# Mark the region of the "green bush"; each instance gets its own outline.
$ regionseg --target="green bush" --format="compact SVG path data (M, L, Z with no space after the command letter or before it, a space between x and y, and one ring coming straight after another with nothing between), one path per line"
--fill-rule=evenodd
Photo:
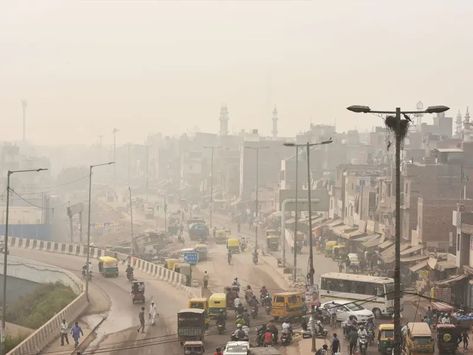
M15 347L25 339L25 336L20 336L12 337L7 335L5 338L5 343L6 351L7 353Z
M21 298L11 306L8 307L6 321L33 329L37 329L45 323L73 300L76 296L71 288L60 283L50 284L43 284L39 286L30 294Z

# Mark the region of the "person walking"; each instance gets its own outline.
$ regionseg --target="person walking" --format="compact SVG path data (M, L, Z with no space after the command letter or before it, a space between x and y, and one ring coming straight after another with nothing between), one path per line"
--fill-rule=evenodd
M336 354L340 352L340 340L338 338L336 333L334 333L333 336L331 347L332 354Z
M156 317L158 316L156 304L155 304L153 300L150 305L149 312L149 318L151 322L151 325L155 325Z
M141 307L141 309L139 313L139 316L140 326L137 330L137 332L140 332L141 329L141 333L144 333L145 327L145 317L144 313L145 311L145 307Z
M355 328L353 327L351 327L351 329L349 333L348 332L349 348L349 353L350 355L354 355L356 353L356 349L358 340L358 334Z
M462 332L462 336L463 348L464 350L468 349L469 340L469 336L467 330L465 330Z
M79 344L79 340L81 335L83 336L84 335L82 330L77 321L76 321L74 325L71 329L71 334L73 339L74 339L75 346L76 348Z
M208 288L209 276L207 271L205 269L203 279L203 286L206 290Z
M60 330L61 342L61 346L64 346L64 339L69 345L68 334L68 324L67 324L65 319L63 319L61 323Z

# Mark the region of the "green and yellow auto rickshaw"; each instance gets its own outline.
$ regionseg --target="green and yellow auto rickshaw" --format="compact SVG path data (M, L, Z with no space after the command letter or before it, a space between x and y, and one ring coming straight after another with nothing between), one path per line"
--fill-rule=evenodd
M118 277L119 273L118 268L118 261L116 258L109 256L101 256L100 258L99 256L98 268L99 272L105 277Z
M394 345L394 323L384 323L379 325L378 330L378 352L384 355L391 355Z

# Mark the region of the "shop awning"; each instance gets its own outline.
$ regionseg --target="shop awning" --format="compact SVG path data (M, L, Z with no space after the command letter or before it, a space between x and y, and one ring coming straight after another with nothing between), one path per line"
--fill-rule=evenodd
M387 240L382 243L378 245L378 248L381 250L387 249L388 248L394 244L393 241L389 240Z
M424 268L427 267L427 260L425 260L421 262L414 265L409 268L410 271L414 273L419 271Z
M464 274L460 274L462 275L456 275L448 279L436 282L435 285L440 287L444 287L449 286L455 283L462 281L467 278L468 278L468 275Z
M340 236L345 239L349 240L354 239L357 237L365 235L365 233L358 230L351 230L343 232Z
M347 230L353 231L354 229L344 224L331 228L332 232L338 236L341 236L344 232L349 231Z
M415 262L424 261L424 259L427 263L427 258L428 260L429 256L423 255L414 255L416 256L411 256L401 257L400 261L403 262L407 263L410 262Z
M424 247L422 245L418 245L418 246L411 247L401 252L401 256L406 256L413 253L417 252L423 249Z
M387 264L394 262L395 251L395 247L396 246L392 245L386 249L382 252L381 253L381 258L384 263Z
M452 261L442 260L444 261L438 261L437 264L436 269L440 271L444 271L448 269L452 269L456 268L456 263Z
M365 242L373 240L378 239L380 235L378 234L370 234L368 235L367 235L356 238L355 242Z
M362 243L363 247L366 248L370 248L375 247L383 243L384 241L384 236L377 236L379 237Z
M329 222L327 226L330 228L337 226L343 223L341 219L336 219Z

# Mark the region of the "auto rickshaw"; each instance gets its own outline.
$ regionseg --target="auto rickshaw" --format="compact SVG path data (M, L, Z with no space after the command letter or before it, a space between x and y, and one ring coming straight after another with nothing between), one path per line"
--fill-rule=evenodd
M188 308L197 309L203 309L205 312L205 321L206 327L208 327L210 322L209 320L208 311L208 299L203 297L201 298L191 298L188 303Z
M240 240L236 238L229 238L227 241L227 248L232 254L239 253L240 253Z
M227 232L224 230L217 230L215 234L215 243L218 244L225 244L227 240Z
M379 325L378 330L378 352L384 355L391 355L394 345L394 323L385 323Z
M267 248L271 251L277 251L279 248L280 240L280 236L273 234L271 234L266 236Z
M423 353L428 354L434 354L435 342L430 328L428 324L424 322L409 322L407 325L408 329L405 342L408 353L411 354Z
M145 294L144 296L145 290L145 286L144 282L140 281L133 281L132 284L131 292L132 296L132 300L133 304L138 303L145 303Z
M227 305L226 294L224 293L214 293L209 297L208 304L208 313L210 318L213 319L217 317L222 311L226 318L226 311Z
M207 245L203 244L196 244L194 249L198 252L199 256L199 261L203 260L207 260L208 256L208 249Z
M118 277L119 274L118 269L118 261L116 258L109 256L101 256L100 258L99 256L98 268L99 272L105 277Z
M272 303L271 315L276 319L281 318L286 318L299 317L303 316L306 312L306 306L302 292L283 292L273 294Z
M202 355L205 353L205 349L202 341L186 341L183 346L184 354L185 355Z
M331 257L335 260L341 260L346 257L347 253L347 249L345 245L343 244L336 244L332 249L332 253Z
M454 354L458 347L458 337L460 334L458 328L453 324L437 324L437 343L440 354Z
M170 270L173 270L174 268L174 264L180 262L180 259L174 258L167 258L166 260L165 258L165 263L164 267Z
M328 257L332 255L332 250L334 246L338 244L337 241L330 240L325 243L325 247L324 254Z

